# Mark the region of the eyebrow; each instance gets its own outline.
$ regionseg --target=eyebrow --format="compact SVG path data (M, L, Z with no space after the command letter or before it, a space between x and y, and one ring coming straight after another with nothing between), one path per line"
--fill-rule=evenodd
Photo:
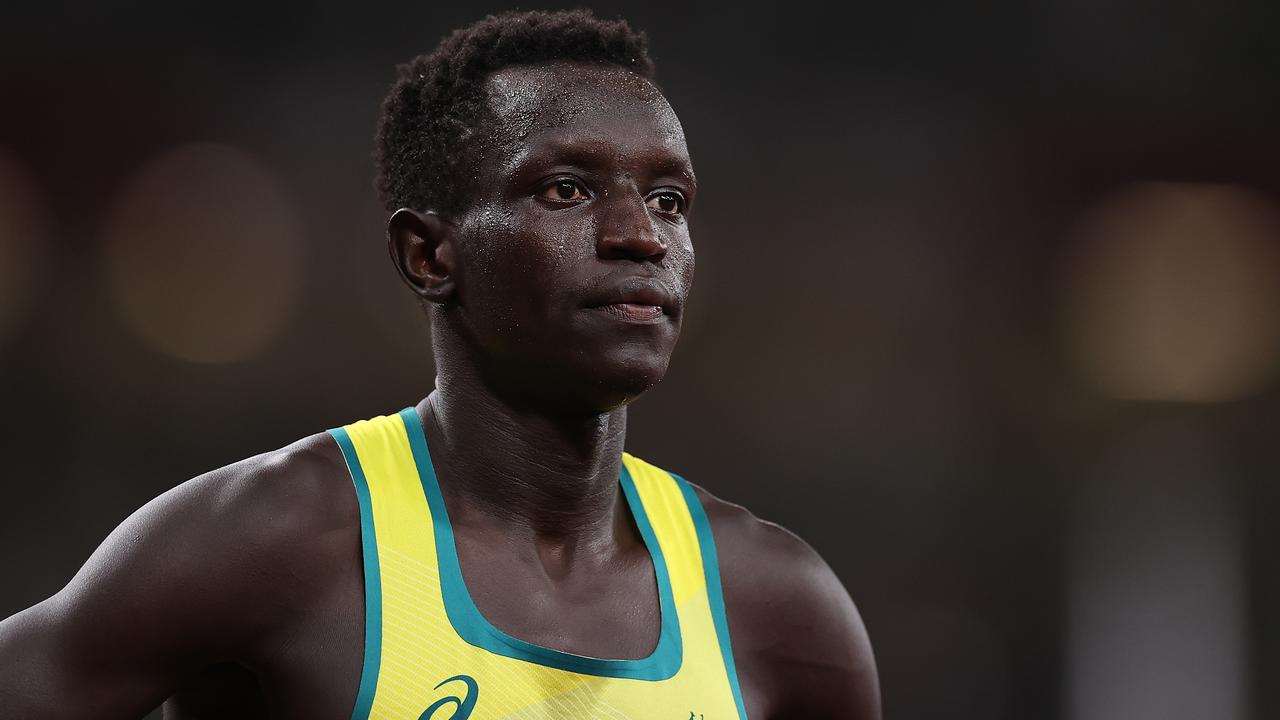
M508 165L509 171L516 176L532 166L562 163L594 169L598 164L599 153L594 149L609 142L606 138L580 139L549 141L526 153L516 155ZM690 164L685 158L660 145L645 153L648 160L645 165L653 175L678 177L688 183L693 189L697 189L697 180Z

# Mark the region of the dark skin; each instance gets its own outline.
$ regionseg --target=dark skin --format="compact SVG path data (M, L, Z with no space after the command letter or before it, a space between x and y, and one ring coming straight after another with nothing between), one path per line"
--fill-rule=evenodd
M697 187L679 123L665 100L650 83L618 67L548 64L500 69L486 82L499 130L484 146L468 207L452 214L401 209L389 221L389 249L401 276L430 309L438 388L418 404L455 532L464 579L482 614L500 629L530 642L591 657L640 658L658 641L659 615L653 565L618 490L628 403L661 380L675 344L695 265L686 219ZM324 432L193 479L147 504L112 533L65 589L0 625L0 718L137 718L165 700L166 718L349 718L361 674L364 612L358 505L337 444ZM719 550L728 621L744 700L751 718L880 718L877 678L867 634L848 594L820 556L795 536L699 489Z

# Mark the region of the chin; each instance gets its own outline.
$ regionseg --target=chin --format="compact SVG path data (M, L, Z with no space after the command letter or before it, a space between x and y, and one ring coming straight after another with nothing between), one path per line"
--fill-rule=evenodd
M657 385L665 376L670 356L647 355L642 357L619 358L582 368L575 374L586 405L594 412L608 412L631 402Z

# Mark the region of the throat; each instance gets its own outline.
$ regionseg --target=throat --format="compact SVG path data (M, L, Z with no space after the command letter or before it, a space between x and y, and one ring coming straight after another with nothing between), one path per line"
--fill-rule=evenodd
M662 551L640 497L621 463L626 413L622 409L591 419L565 420L516 412L484 395L469 396L466 404L458 403L445 387L425 399L417 408L432 464L429 497L437 529L441 583L447 597L456 598L449 617L458 612L470 620L453 626L470 644L559 667L561 662L607 674L622 666L642 677L669 677L679 634L672 591ZM438 528L452 526L442 537Z
M608 555L578 552L560 556L533 559L470 533L456 534L459 575L477 611L489 624L511 637L558 652L587 657L637 661L652 654L660 641L662 613L654 566L647 551L620 551Z
M500 528L519 539L552 548L549 566L594 546L613 544L630 520L619 487L626 418L625 407L591 418L553 418L517 411L483 395L463 405L453 400L450 393L439 389L420 403L418 408L450 517L462 525Z
M552 662L558 653L617 662L639 663L656 654L664 634L663 618L672 612L669 581L643 507L629 486L619 493L615 527L607 533L579 532L556 537L534 536L531 541L508 525L460 526L452 523L458 587L465 589L477 614L498 631L552 653Z

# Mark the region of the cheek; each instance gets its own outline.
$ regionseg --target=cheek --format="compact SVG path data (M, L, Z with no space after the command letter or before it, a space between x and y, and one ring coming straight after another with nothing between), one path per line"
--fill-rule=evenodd
M596 219L592 214L570 210L556 212L541 212L527 218L525 235L531 262L546 274L546 280L569 281L576 277L575 271L580 269L584 263L595 257Z
M553 303L563 286L573 280L573 268L580 267L587 253L593 253L594 219L587 216L570 218L543 211L492 206L477 209L462 230L463 267L468 297L491 306L506 306L514 309L542 307Z
M680 292L687 298L692 286L695 273L695 252L686 231L671 242L664 263L668 266L675 277L681 283Z
M460 276L468 288L482 289L490 285L490 280L500 271L514 246L511 214L493 206L483 206L472 211L458 229L458 251L461 259Z

